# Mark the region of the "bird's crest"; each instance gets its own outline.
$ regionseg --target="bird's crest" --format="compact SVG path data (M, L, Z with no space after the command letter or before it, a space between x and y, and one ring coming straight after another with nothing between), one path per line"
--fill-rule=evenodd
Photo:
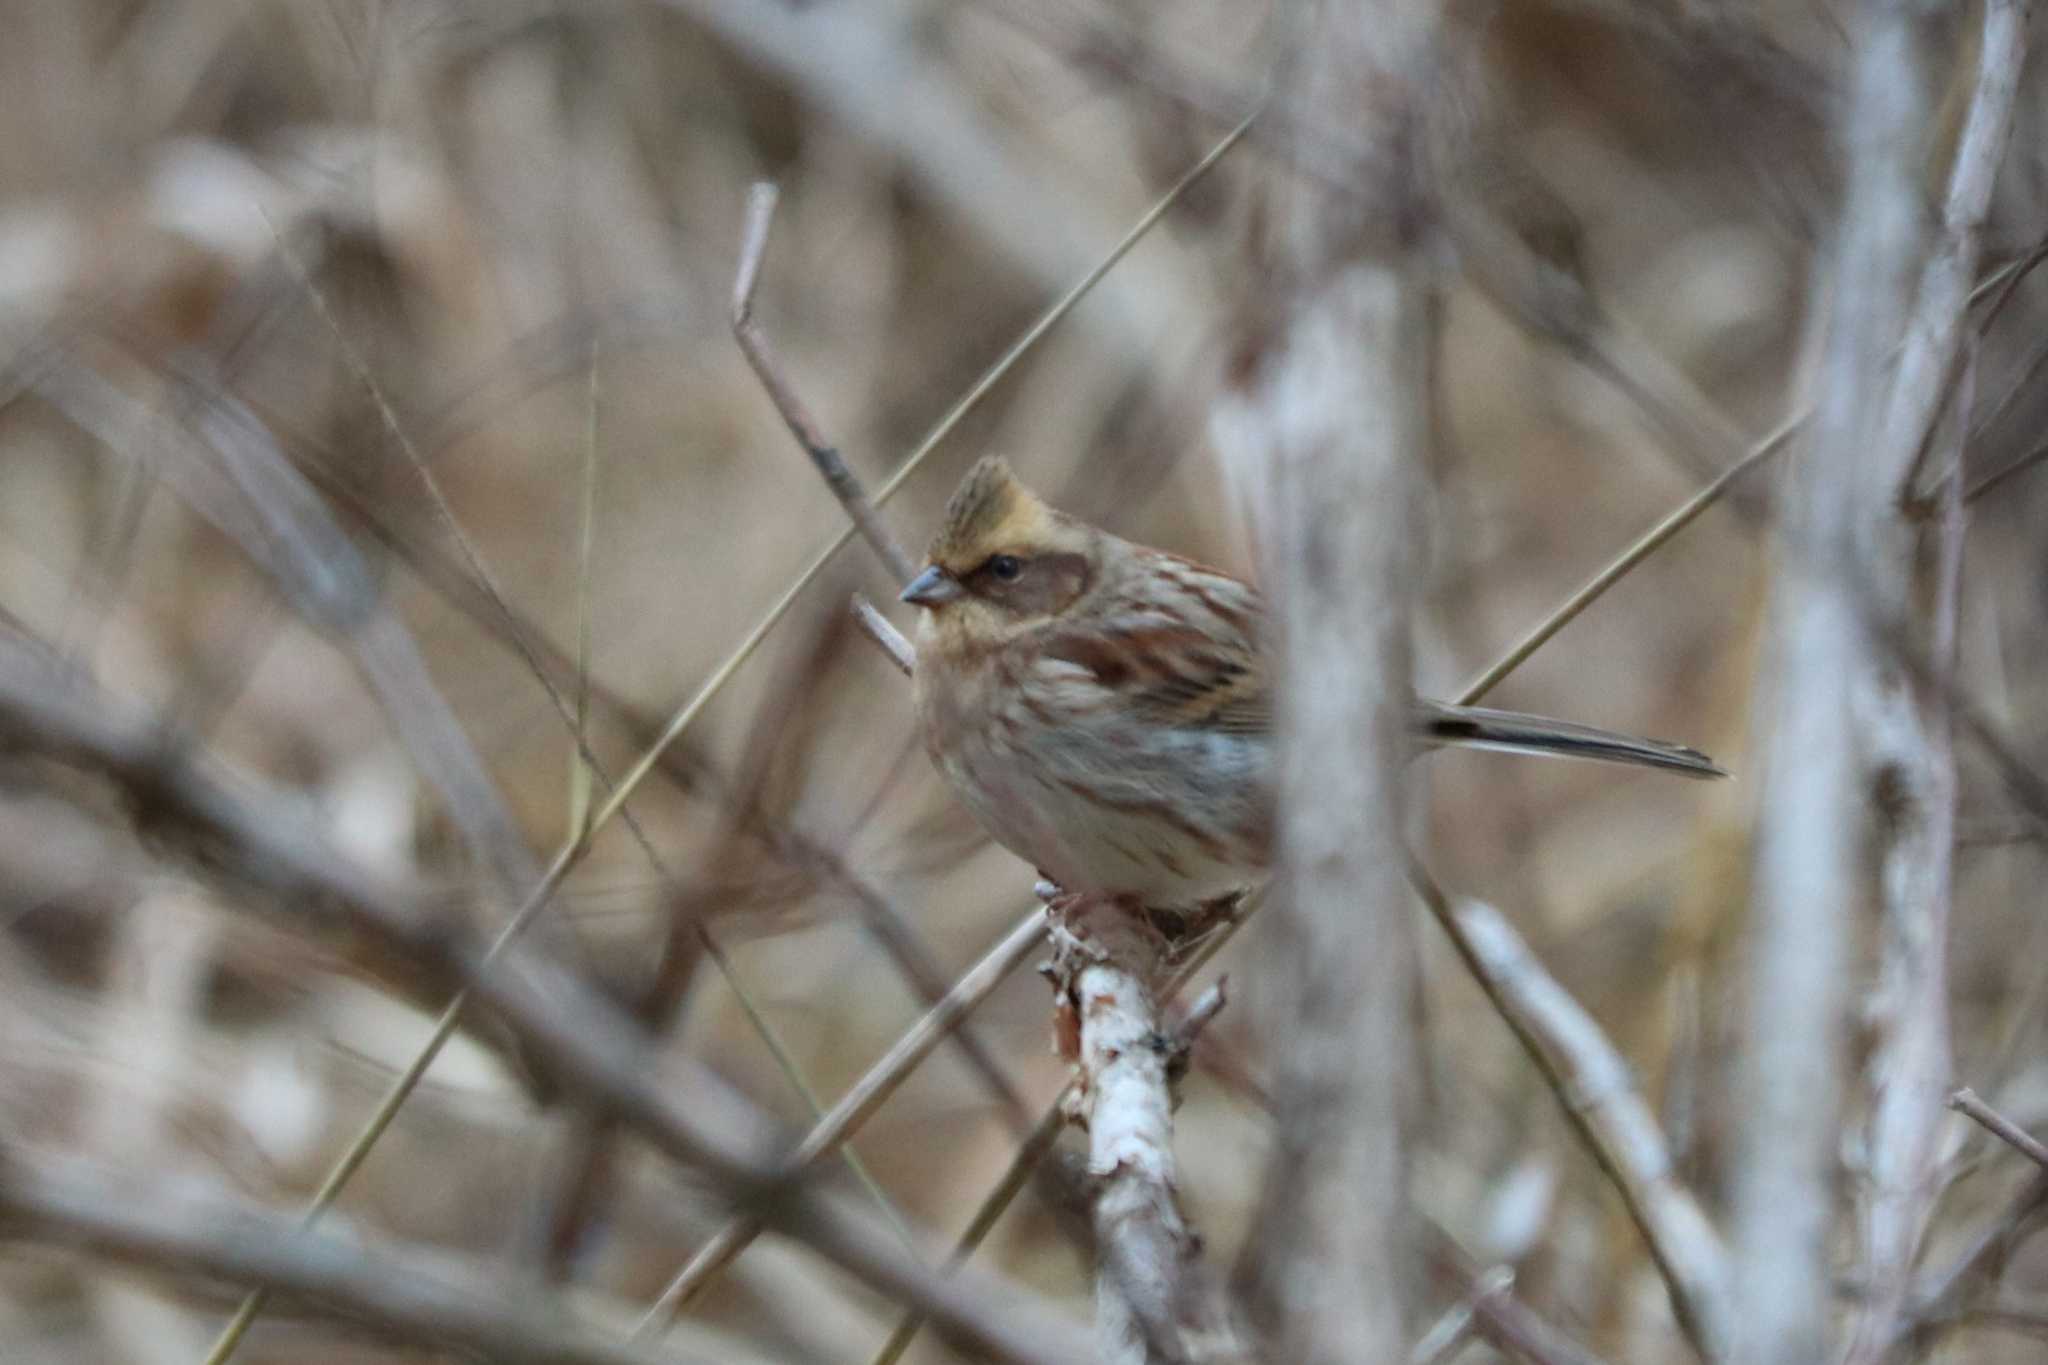
M1035 531L1052 515L1042 502L1016 479L1006 462L998 456L985 456L974 465L947 503L941 528L930 545L929 556L933 563L951 566L977 560L1000 541Z

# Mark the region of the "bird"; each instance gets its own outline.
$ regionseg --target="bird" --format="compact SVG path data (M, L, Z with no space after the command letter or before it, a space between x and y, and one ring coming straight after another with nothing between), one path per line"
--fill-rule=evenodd
M1272 672L1262 650L1269 610L1254 585L1182 556L1137 544L1045 504L995 455L976 462L950 498L920 570L899 595L920 609L912 681L918 728L931 759L971 814L996 841L1031 864L1061 893L1103 895L1167 910L1221 901L1264 880L1273 853L1276 753ZM1603 760L1703 778L1727 775L1695 749L1532 715L1418 699L1411 706L1413 732L1421 746L1452 745Z

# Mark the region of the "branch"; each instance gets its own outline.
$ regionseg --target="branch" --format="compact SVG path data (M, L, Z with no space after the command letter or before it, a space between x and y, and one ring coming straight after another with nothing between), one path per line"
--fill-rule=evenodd
M1920 146L1926 122L1917 8L1884 0L1865 7L1839 137L1848 154L1848 186L1833 244L1829 307L1808 458L1796 467L1782 494L1780 575L1773 609L1776 667L1764 693L1773 728L1764 749L1770 759L1758 808L1750 960L1750 1005L1735 1102L1743 1119L1736 1140L1733 1241L1744 1358L1762 1365L1803 1365L1832 1355L1829 1287L1853 917L1862 895L1861 850L1871 796L1862 759L1868 716L1857 704L1872 697L1883 669L1863 616L1865 583L1874 583L1899 484L1894 470L1872 469L1871 452L1883 449L1892 351L1906 324L1909 279L1921 249Z
M1303 1362L1404 1359L1415 1278L1406 1139L1418 1066L1413 1004L1418 970L1414 926L1401 876L1412 597L1420 558L1415 539L1429 436L1429 359L1435 349L1419 239L1430 235L1431 196L1418 181L1415 146L1439 79L1433 6L1320 4L1295 12L1276 111L1286 127L1345 126L1359 149L1336 187L1272 168L1258 239L1266 286L1255 290L1243 326L1259 338L1215 412L1216 439L1256 503L1276 628L1267 643L1276 679L1277 815L1273 850L1278 911L1253 993L1275 1012L1263 1024L1275 1063L1273 1145L1239 1279L1274 1359Z
M734 1358L729 1343L692 1341L695 1331L658 1349L603 1340L563 1300L508 1280L503 1266L381 1239L304 1230L298 1219L195 1191L188 1182L159 1182L139 1189L125 1174L71 1159L53 1159L11 1149L0 1156L0 1235L74 1246L97 1256L179 1276L201 1274L305 1297L332 1313L408 1343L430 1340L511 1365L686 1365Z
M495 956L459 926L430 913L426 896L353 864L332 848L317 822L285 793L231 778L174 747L154 725L115 711L75 678L59 675L17 644L0 641L0 743L104 772L133 797L141 819L187 835L193 848L266 891L301 924L350 926L389 944L450 986L464 985L503 1017L554 1076L673 1158L705 1172L728 1198L757 1204L769 1225L805 1242L882 1293L916 1304L961 1339L1010 1360L1052 1362L1077 1358L1086 1350L1067 1327L1016 1287L969 1284L936 1276L904 1255L898 1237L807 1187L790 1188L781 1164L770 1155L783 1147L783 1136L756 1108L701 1063L663 1052L604 996L517 941Z
M1191 1359L1182 1332L1196 1306L1186 1286L1200 1248L1179 1205L1172 1122L1171 1068L1175 1047L1160 1014L1158 990L1169 944L1145 922L1140 906L1083 895L1061 898L1050 919L1054 981L1063 1042L1073 1040L1078 1074L1066 1108L1089 1132L1088 1171L1095 1181L1093 1219L1097 1242L1097 1336L1104 1360L1113 1365L1174 1365Z
M790 1175L798 1174L834 1153L1001 982L1022 965L1042 940L1046 924L1045 910L1035 909L994 948L955 983L951 990L887 1051L812 1128L785 1163ZM759 1217L735 1217L713 1234L664 1290L642 1320L641 1331L671 1322L764 1228Z
M1728 1357L1735 1324L1727 1250L1695 1197L1678 1179L1662 1133L1627 1064L1590 1014L1547 972L1505 918L1485 904L1468 901L1453 906L1425 869L1411 864L1413 883L1498 1011L1532 1056L1583 1141L1620 1193L1671 1294L1675 1316L1704 1359L1715 1361Z
M895 584L907 584L916 571L912 561L890 534L836 447L829 442L784 372L782 364L754 312L754 295L778 197L778 189L772 182L758 182L749 190L742 246L733 289L731 322L736 341L788 428L858 530L883 563Z
M1970 1118L2044 1169L2048 1171L2048 1148L2012 1121L1987 1104L1969 1086L1953 1091L1946 1102L1949 1108Z
M1837 470L1839 494L1866 485L1882 496L1855 495L1854 558L1844 565L1868 588L1867 610L1925 648L1937 678L1927 688L1893 660L1869 660L1850 678L1868 757L1869 806L1877 812L1882 929L1869 1121L1870 1196L1864 1231L1867 1294L1847 1358L1848 1365L1879 1365L1896 1333L1892 1321L1905 1311L1914 1264L1938 1194L1939 1099L1952 1071L1947 964L1957 788L1950 707L1964 529L1961 465L1974 374L1954 385L1982 226L2009 135L2025 44L2025 0L1986 0L1974 91L1950 175L1940 232L1919 274L1881 422L1857 432L1858 449ZM1920 111L1905 91L1874 91L1861 116L1875 123L1867 149L1870 202L1850 201L1846 213L1882 211L1887 235L1871 234L1863 261L1848 254L1861 235L1853 225L1845 231L1842 289L1877 293L1873 317L1857 318L1846 301L1836 326L1886 326L1888 276L1913 247ZM1931 574L1920 551L1929 529L1909 503L1946 402L1954 409L1954 476L1944 479ZM1917 80L1913 19L1909 8L1871 39L1884 69L1865 72L1866 80ZM1879 394L1885 371L1872 367L1871 341L1860 338L1839 350L1864 368L1830 377L1864 402ZM1919 625L1923 601L1932 603L1930 623Z
M864 595L856 593L851 601L851 609L858 625L907 678L914 672L916 649Z

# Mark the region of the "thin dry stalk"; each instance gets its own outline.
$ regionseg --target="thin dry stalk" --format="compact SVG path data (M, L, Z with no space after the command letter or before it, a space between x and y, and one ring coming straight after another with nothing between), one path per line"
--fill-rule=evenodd
M1460 1245L1440 1229L1431 1227L1437 1244L1432 1256L1440 1271L1466 1286L1463 1296L1439 1327L1454 1329L1459 1314L1468 1317L1468 1337L1481 1338L1505 1354L1539 1365L1603 1365L1602 1360L1535 1311L1513 1293L1514 1275L1506 1266L1480 1272ZM1411 1361L1420 1357L1431 1332L1411 1354Z
M1947 1107L1968 1117L2044 1169L2048 1171L2048 1147L1981 1099L1972 1088L1964 1087L1952 1092L1947 1101Z
M787 1160L788 1172L795 1175L831 1155L878 1110L912 1072L1004 980L1027 960L1044 936L1046 911L1035 908L879 1059L814 1126ZM760 1219L741 1216L720 1227L671 1283L642 1318L641 1333L666 1325L764 1229Z
M915 571L912 561L887 530L837 448L827 438L787 376L779 356L754 313L754 298L779 192L772 182L759 182L749 190L741 251L733 288L731 320L736 342L790 431L864 539L875 552L897 585L908 583Z

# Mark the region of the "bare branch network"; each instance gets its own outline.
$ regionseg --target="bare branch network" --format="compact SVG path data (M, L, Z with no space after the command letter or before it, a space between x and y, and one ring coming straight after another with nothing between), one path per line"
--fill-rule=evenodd
M1780 1363L2031 1362L2048 1332L2048 930L2031 895L2048 828L2042 432L2048 413L2048 108L2027 0L1734 9L1558 0L1509 7L985 0L924 11L667 0L523 10L88 0L10 16L0 167L0 1357L10 1362L749 1361ZM1092 756L1061 808L1019 766L965 796L926 720L949 629L894 598L930 570L1008 629L1058 626L1105 569L1065 540L1055 580L981 594L944 555L947 488L995 452L1051 505L1218 582L1256 582L1247 652L1156 603L1049 653L1058 689L1100 688L1194 747ZM1711 752L1735 781L1692 785L1624 766L1416 752L1415 696L1570 718L1564 736L1662 734ZM1007 850L1089 845L1142 864L1147 817L1177 832L1164 860L1255 867L1229 895L1166 905ZM1249 859L1146 762L1216 763L1268 752L1191 798L1261 811Z

